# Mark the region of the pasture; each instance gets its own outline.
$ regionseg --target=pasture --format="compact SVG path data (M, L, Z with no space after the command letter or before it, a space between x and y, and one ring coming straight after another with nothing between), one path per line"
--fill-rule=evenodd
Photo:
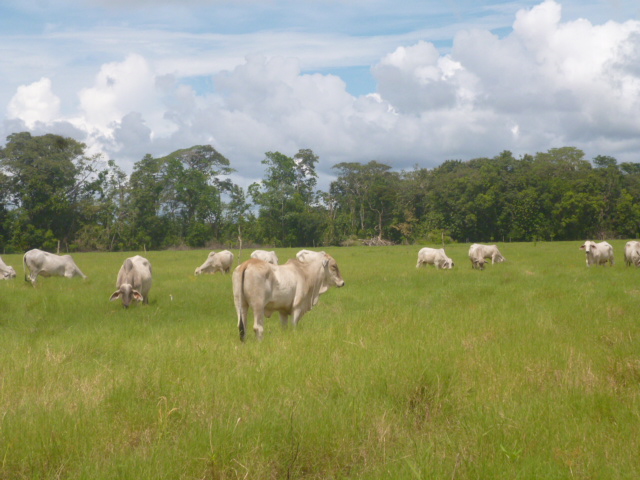
M257 341L250 330L245 344L239 342L229 274L194 276L194 269L205 261L208 251L164 251L144 254L154 265L150 304L123 309L120 302L109 302L119 267L129 253L81 253L73 257L88 279L42 278L36 289L22 280L21 255L1 256L18 271L18 279L0 282L0 478L23 479L304 479L635 478L640 477L640 269L623 265L624 241L610 241L616 252L616 266L587 268L580 242L498 244L508 262L473 271L467 257L468 243L445 247L455 264L454 270L416 269L418 246L329 248L341 268L346 287L329 289L295 329L282 330L277 314L267 320L264 340ZM299 249L277 249L282 264Z

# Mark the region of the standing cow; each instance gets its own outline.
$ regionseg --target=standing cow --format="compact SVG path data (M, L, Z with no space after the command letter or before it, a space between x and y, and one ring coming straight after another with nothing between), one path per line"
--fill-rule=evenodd
M427 265L434 265L438 269L451 269L455 266L453 260L447 256L444 249L437 249L425 247L418 252L418 261L416 265L416 268Z
M275 251L256 250L251 253L250 258L259 259L265 261L274 265L278 265L278 258Z
M195 271L195 275L199 275L203 273L208 273L212 274L221 271L225 274L229 272L233 264L234 257L233 253L227 250L224 250L219 252L210 252L206 261L199 267Z
M610 266L614 266L614 258L613 247L605 241L598 243L591 241L586 241L582 246L578 247L586 252L586 264L589 268L592 264L604 266L608 261Z
M7 265L3 262L1 258L0 259L0 280L6 280L16 278L16 273L13 267Z
M23 265L25 273L25 281L29 281L35 286L38 275L45 277L62 276L69 278L79 276L83 278L87 278L77 266L70 255L57 255L37 249L32 249L25 253L23 257Z
M254 315L254 331L257 337L262 338L264 317L270 318L273 312L278 311L283 326L288 325L288 316L292 315L292 323L296 326L301 317L318 303L319 296L328 290L330 286L342 287L345 283L341 276L338 265L333 257L326 255L303 262L296 259L289 259L285 265L276 266L257 259L249 259L235 269L232 277L234 301L238 318L238 325L241 341L245 338L248 310L252 307Z
M483 269L486 263L486 259L490 258L492 263L501 263L507 260L499 251L497 245L472 244L469 249L468 255L472 264L472 268Z
M625 264L628 266L635 265L636 267L640 266L640 242L636 241L628 241L625 246Z
M141 256L137 255L126 259L120 269L117 277L116 286L117 290L111 295L110 300L113 301L120 298L124 307L127 309L133 300L147 304L149 303L149 294L152 284L152 267L149 261Z

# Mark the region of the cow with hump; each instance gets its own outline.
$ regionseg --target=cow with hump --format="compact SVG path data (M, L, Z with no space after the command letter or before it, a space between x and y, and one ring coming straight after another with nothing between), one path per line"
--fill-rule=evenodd
M219 252L211 251L206 260L200 267L196 268L194 274L199 275L204 273L213 274L220 271L226 274L229 272L233 264L234 257L233 253L227 250L224 250Z
M128 308L133 300L147 304L149 303L149 294L152 284L152 267L149 261L142 256L136 255L125 260L118 273L116 284L116 291L111 295L110 300L114 301L120 298L124 307Z
M276 266L258 259L249 259L235 269L232 277L234 301L238 318L238 326L241 340L245 339L249 308L253 309L254 321L254 331L258 339L262 337L264 329L264 317L270 318L273 312L279 312L282 325L287 326L289 316L292 316L292 324L296 326L302 316L318 303L319 296L327 291L331 286L342 287L345 283L341 276L338 264L332 256L325 254L303 262L297 259L290 259L284 265Z
M614 266L614 258L613 247L605 241L598 243L588 240L579 248L585 251L586 257L586 263L587 267L594 265L605 265L608 261L610 266Z
M33 249L26 252L23 257L23 263L25 274L25 281L30 281L34 287L38 276L48 277L57 276L62 276L68 278L78 277L87 278L77 266L70 255L58 255L37 249Z
M0 279L9 280L7 279L12 279L16 277L16 273L13 267L6 265L2 259L0 257Z

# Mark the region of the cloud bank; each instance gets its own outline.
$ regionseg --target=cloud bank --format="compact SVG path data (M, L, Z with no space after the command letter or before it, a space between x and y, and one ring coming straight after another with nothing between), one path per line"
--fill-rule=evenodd
M142 49L105 64L69 96L63 75L46 76L18 87L6 105L6 116L0 131L5 136L16 131L51 132L72 136L116 161L127 171L145 154L161 155L196 144L211 144L230 160L243 184L259 176L265 151L279 151L291 156L301 148L311 148L320 158L319 173L328 179L336 162L379 160L396 168L433 167L445 160L492 156L509 149L517 155L568 145L584 149L588 156L611 155L622 161L640 161L640 21L592 23L584 19L563 21L561 4L548 0L517 12L509 34L501 37L486 29L462 29L455 34L452 47L444 52L426 38L390 50L370 66L378 89L367 95L352 96L343 80L334 74L305 73L300 57L257 53L219 70L205 78L212 88L202 92L188 80L197 68L187 55L176 63L147 54Z

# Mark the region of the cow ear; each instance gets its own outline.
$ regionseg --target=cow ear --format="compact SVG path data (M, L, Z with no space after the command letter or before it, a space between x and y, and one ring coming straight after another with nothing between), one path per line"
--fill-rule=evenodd
M110 300L111 301L118 300L116 299L120 298L121 294L120 290L118 290L111 295Z
M132 293L133 298L138 301L140 302L143 301L143 297L140 292L136 291L138 290L133 290Z
M323 267L323 268L327 266L329 262L329 259L328 258L324 258L322 263Z

